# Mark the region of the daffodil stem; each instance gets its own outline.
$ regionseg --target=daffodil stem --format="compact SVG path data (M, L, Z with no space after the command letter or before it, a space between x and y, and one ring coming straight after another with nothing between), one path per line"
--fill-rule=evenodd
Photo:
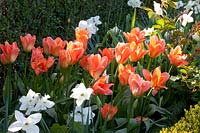
M136 8L134 8L134 13L132 19L131 28L134 28L135 27L136 15Z

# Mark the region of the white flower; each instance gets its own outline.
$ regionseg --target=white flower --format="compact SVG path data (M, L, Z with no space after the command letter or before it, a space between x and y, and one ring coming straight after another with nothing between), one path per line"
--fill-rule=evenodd
M186 5L183 7L187 10L189 10L197 3L195 1L189 0L187 4L188 5Z
M184 6L185 3L181 2L183 1L174 2L176 3L176 9L178 9Z
M81 107L76 106L75 110L74 111L74 121L77 122L81 122L83 125L87 125L87 123L89 126L92 120L95 115L92 111L91 107L86 107L81 109ZM70 116L73 117L73 113L71 113ZM88 123L86 122L88 121Z
M200 35L199 37L198 33L194 33L196 34L192 35L192 38L198 42L200 42Z
M98 25L102 24L102 22L98 19L101 17L98 16L94 16L96 17L91 17L91 18L85 21L86 20L81 20L79 23L78 27L81 29L85 29L89 32L89 36L91 39L92 34L97 34L95 33L99 30L97 26Z
M139 0L130 0L127 2L128 6L132 6L134 8L138 7L139 8L141 4L141 1Z
M36 113L29 116L27 118L25 117L24 116L21 112L17 111L15 111L15 117L17 121L16 121L13 123L8 127L8 131L12 132L16 132L22 129L23 130L27 132L25 133L39 133L39 127L36 125L34 124L36 124L40 121L42 117L41 113Z
M154 12L155 10L156 14L161 15L163 15L163 11L161 7L160 3L158 3L154 1L153 0L154 4Z
M45 95L45 96L39 99L35 106L34 111L45 110L49 108L52 108L55 104L55 103L49 100L47 100L51 97L49 95Z
M145 28L143 31L145 32L145 36L149 36L153 34L154 30L154 27L150 28L147 29Z
M72 98L76 99L76 102L77 106L81 106L82 104L85 100L89 100L91 93L92 95L93 89L89 88L86 89L85 85L82 83L78 84L75 86L76 87L72 89L72 93L73 92L70 96Z
M179 17L179 19L184 27L188 24L186 23L190 23L194 21L193 17L191 17L191 16L193 12L194 11L191 11L187 14L183 14L183 15Z
M49 95L45 95L43 98L40 93L36 93L30 89L26 96L22 96L19 101L21 102L21 106L20 106L19 110L26 110L26 114L25 112L26 115L31 115L29 114L33 111L46 110L48 108L49 108L53 107L55 103L51 101L47 100L51 97Z
M19 110L27 110L26 115L29 115L34 109L35 104L38 102L39 97L39 93L36 93L30 89L26 96L22 96L19 100L21 102L21 106L20 106Z

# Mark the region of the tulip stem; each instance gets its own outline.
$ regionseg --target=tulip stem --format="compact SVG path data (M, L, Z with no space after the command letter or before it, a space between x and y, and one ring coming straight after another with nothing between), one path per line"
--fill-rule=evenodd
M27 79L26 75L27 71L27 65L28 53L26 53L25 55L25 59L24 62L25 60L24 65L24 83L26 89L27 87L27 80L25 79Z
M6 133L8 126L8 119L9 109L9 105L11 101L12 94L11 93L11 73L12 65L10 64L9 63L8 67L6 79L4 85L4 89L5 89L3 94L5 103L5 122L4 129Z
M151 56L148 63L148 66L147 68L149 71L151 63L152 59Z

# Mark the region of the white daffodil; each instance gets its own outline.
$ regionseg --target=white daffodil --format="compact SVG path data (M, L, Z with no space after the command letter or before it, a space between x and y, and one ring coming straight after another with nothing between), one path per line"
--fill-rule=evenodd
M25 117L24 116L21 112L17 111L15 111L15 117L17 121L16 121L13 123L8 127L8 131L12 132L16 132L20 130L23 130L27 132L25 133L39 133L39 127L36 125L34 124L36 124L40 121L42 117L41 113L36 113L29 116L27 118Z
M20 106L19 110L26 110L26 114L25 112L26 115L30 115L31 112L34 111L47 110L45 109L53 107L55 103L47 99L51 98L50 97L49 95L41 96L41 94L40 93L36 93L30 89L26 96L22 96L19 101L21 102L21 106Z
M179 1L175 2L176 4L176 9L178 9L184 6L185 2L184 4L183 1Z
M145 36L149 36L152 35L154 31L154 27L150 28L146 28L148 29L145 28L143 31L145 32Z
M193 17L191 17L191 16L193 12L194 11L191 11L187 14L183 14L183 15L179 17L180 22L181 20L182 26L186 27L185 26L188 24L186 23L190 23L194 21Z
M76 102L77 106L81 106L82 104L85 100L89 100L91 93L92 95L93 89L89 88L86 88L84 84L82 83L79 84L77 84L75 88L72 89L72 93L73 92L70 96L72 98L76 99Z
M200 35L198 33L194 33L196 34L192 35L192 38L198 42L200 42Z
M91 107L86 107L81 109L81 107L76 106L75 110L74 111L74 121L76 122L80 122L84 125L87 125L88 124L89 126L92 120L95 115L92 111ZM73 117L73 113L71 113L70 116Z
M52 108L55 104L53 101L47 100L51 97L48 95L44 95L46 96L41 97L38 101L35 106L34 111L47 110L48 108Z
M187 4L186 6L185 4L184 8L187 10L191 10L189 9L193 8L193 6L197 3L195 1L191 0L189 0Z
M130 0L127 2L128 6L132 6L134 8L138 7L138 9L141 5L141 1L139 0Z
M22 96L19 100L21 102L21 106L20 106L19 110L27 110L26 115L29 115L34 109L35 104L37 103L40 96L39 97L39 93L36 93L30 89L26 96Z
M103 23L98 19L101 17L97 16L94 16L96 17L91 17L91 18L85 21L86 20L81 20L79 23L78 27L81 29L85 29L89 32L89 36L91 39L92 34L97 34L95 33L99 30L97 26Z
M154 6L154 12L155 10L156 14L161 15L163 15L163 9L161 7L160 3L158 3L154 1L153 0Z

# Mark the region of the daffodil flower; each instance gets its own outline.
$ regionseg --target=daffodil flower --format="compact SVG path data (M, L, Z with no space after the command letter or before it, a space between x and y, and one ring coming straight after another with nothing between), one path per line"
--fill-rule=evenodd
M101 17L97 16L94 16L96 17L91 17L90 19L86 20L81 20L79 23L78 27L81 29L86 29L89 33L89 38L91 38L92 34L97 34L95 33L99 30L97 26L98 25L102 24L102 22L98 19Z
M20 130L23 130L27 132L25 133L39 133L39 127L36 125L34 124L36 124L40 121L42 117L41 113L36 113L31 115L26 118L22 113L16 110L15 113L15 117L17 121L16 121L13 123L8 127L8 131L12 132L16 132Z
M93 89L89 88L86 88L84 84L82 83L79 84L78 83L75 87L75 88L72 89L72 93L73 92L70 96L72 98L76 99L76 102L77 106L81 106L82 104L85 100L89 100L90 98L91 93L92 95Z
M191 16L193 12L194 11L191 11L187 14L183 14L183 15L179 17L179 21L180 19L183 27L184 25L184 27L188 24L186 23L190 23L194 21L193 17L191 17Z
M154 12L155 10L156 14L161 15L163 15L163 11L161 7L161 4L154 1L153 0L154 6Z
M92 111L91 107L86 107L81 109L81 107L76 106L75 110L74 111L74 121L76 122L80 122L84 125L87 125L88 124L89 126L92 120L95 115ZM70 116L73 117L73 113L71 113Z
M132 6L134 8L138 7L139 8L141 4L141 1L139 0L130 0L127 2L128 6Z
M45 110L49 109L47 108L52 108L55 104L53 101L47 100L51 97L49 95L45 95L45 96L39 99L35 106L34 111Z
M26 115L29 115L34 109L35 105L37 102L39 98L39 93L36 93L30 89L26 96L22 96L19 100L21 102L21 106L20 106L19 110L26 110Z

